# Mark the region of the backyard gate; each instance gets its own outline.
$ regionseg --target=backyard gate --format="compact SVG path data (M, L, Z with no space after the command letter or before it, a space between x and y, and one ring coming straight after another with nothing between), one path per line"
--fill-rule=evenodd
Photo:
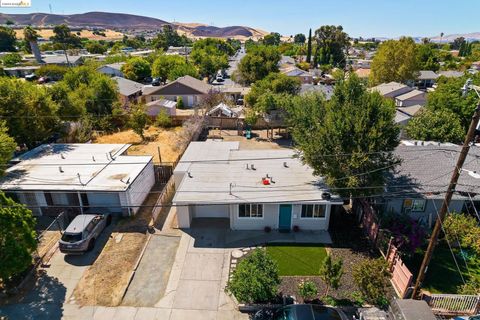
M406 298L408 291L412 284L413 279L413 275L407 267L403 262L398 252L398 250L390 241L387 252L386 257L385 257L389 265L390 271L392 275L391 281L393 286L400 298Z

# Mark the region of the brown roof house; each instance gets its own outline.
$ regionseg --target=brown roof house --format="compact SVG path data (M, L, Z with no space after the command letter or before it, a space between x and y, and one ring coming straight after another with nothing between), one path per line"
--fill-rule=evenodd
M147 103L155 100L164 99L177 102L179 97L181 97L185 107L193 107L199 104L202 98L210 92L213 88L212 86L202 81L187 75L169 83L162 87L148 86L144 86L143 94Z

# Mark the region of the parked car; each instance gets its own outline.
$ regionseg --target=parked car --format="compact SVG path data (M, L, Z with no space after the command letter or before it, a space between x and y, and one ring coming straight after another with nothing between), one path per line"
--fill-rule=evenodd
M59 248L62 253L69 254L82 254L93 249L95 245L95 241L97 240L101 233L112 221L112 216L108 211L91 209L89 213L76 216L66 229L59 241Z
M217 74L216 77L216 82L224 82L224 79L222 75L221 74Z
M160 78L153 78L152 82L151 83L152 86L160 86L161 84Z
M350 320L343 311L335 308L318 305L304 304L297 304L293 305L289 305L276 309L262 309L255 314L253 318L255 320Z
M480 320L480 314L476 314L478 315L468 316L459 316L454 318L454 320Z
M149 76L148 76L144 78L143 81L144 83L148 83L147 84L152 82L153 80L153 78Z
M44 77L40 77L37 82L40 84L42 84L50 82L50 78L47 76L42 76Z
M37 76L36 75L32 73L33 74L29 74L25 76L25 80L28 81L33 81L37 79Z

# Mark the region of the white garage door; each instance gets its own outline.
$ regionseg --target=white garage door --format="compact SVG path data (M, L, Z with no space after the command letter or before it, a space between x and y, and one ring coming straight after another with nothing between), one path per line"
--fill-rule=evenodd
M229 218L229 206L227 205L206 205L204 206L193 206L194 217L197 218Z

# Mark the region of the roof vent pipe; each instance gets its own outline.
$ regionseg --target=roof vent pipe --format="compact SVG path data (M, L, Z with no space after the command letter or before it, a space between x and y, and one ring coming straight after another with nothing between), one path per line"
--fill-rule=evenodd
M255 169L254 164L251 164L251 168L252 170L256 170L256 167Z
M246 169L249 170L250 170L248 162L246 165Z
M283 166L286 168L288 168L287 162L283 162Z
M61 153L60 155L62 159L65 159L65 156Z
M60 173L63 173L64 171L60 165L58 168Z
M95 162L96 161L94 156L92 154L92 160Z

